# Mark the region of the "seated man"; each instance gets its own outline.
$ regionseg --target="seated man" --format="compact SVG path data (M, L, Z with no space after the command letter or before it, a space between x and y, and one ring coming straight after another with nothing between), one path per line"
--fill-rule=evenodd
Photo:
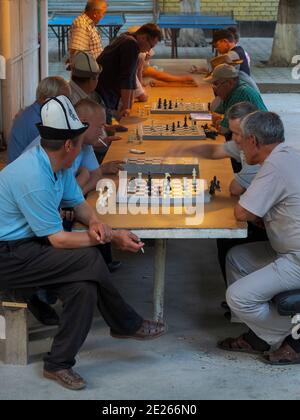
M186 146L174 147L170 150L168 150L168 154L179 156L185 156L189 155L193 156L197 155L202 158L216 160L233 158L241 164L241 171L235 175L230 185L230 193L235 196L240 196L248 189L260 168L260 165L247 165L244 154L241 149L242 135L241 125L244 117L258 110L256 106L248 102L242 102L231 107L228 112L229 127L232 133L232 140L223 144L204 144L192 146ZM226 271L225 267L227 254L230 249L237 245L250 242L267 241L267 237L264 229L249 222L248 233L247 239L221 239L217 240L219 263L226 284Z
M108 162L100 167L94 152L94 148L99 144L98 140L101 135L106 136L104 130L106 118L105 113L105 109L101 105L90 99L82 99L76 104L75 109L81 121L90 125L83 135L83 140L81 150L79 154L72 164L73 173L84 195L95 190L97 184L100 179L107 175L117 174L122 168L122 161L116 161ZM113 261L112 258L110 244L101 247L101 251L111 273L121 266L120 261ZM41 138L37 137L29 146L26 151L36 146L41 144ZM69 230L73 229L70 226Z
M42 123L39 127L42 144L31 149L0 173L0 218L10 222L0 225L0 267L1 273L0 290L20 290L44 288L62 300L63 306L59 330L54 339L51 350L45 357L44 377L56 381L61 385L72 390L79 390L86 386L85 381L72 370L77 353L84 342L90 329L96 303L109 327L112 337L140 339L155 338L165 333L165 324L143 320L122 298L109 280L109 275L101 255L96 246L111 242L124 251L138 252L144 246L138 237L127 231L115 231L110 227L101 223L95 210L87 204L70 168L80 152L83 140L83 133L89 128L80 122L72 105L68 98L60 96L45 103L41 110ZM89 227L87 232L64 232L58 209L61 202L70 207L74 207L77 220Z
M83 52L77 52L73 58L71 69L71 79L69 83L71 94L70 98L74 106L82 99L91 98L105 107L103 102L95 90L97 86L100 73L102 72L102 68L93 57L90 53ZM106 137L108 146L113 141L119 141L121 138L115 135L116 130L122 132L127 131L127 128L119 125L113 126L106 126L107 135ZM104 156L108 149L102 147Z
M229 338L218 344L222 350L260 354L282 345L281 351L282 355L289 353L290 362L300 361L300 355L293 347L295 342L289 338L292 326L289 318L280 316L272 302L273 298L280 293L300 288L300 187L297 176L300 163L300 151L285 144L284 127L278 115L258 111L245 118L242 123L243 138L241 146L249 165L263 165L251 185L241 198L234 211L237 221L259 223L263 219L270 242L255 243L234 247L227 256L227 279L229 286L227 293L227 302L231 309L238 318L249 327L250 331L236 339Z
M35 102L17 115L13 123L8 139L8 163L12 162L19 157L32 141L40 135L35 124L40 123L40 109L44 102L50 98L61 95L68 96L70 95L70 90L67 82L62 77L48 77L40 82L36 92L36 102Z
M250 87L249 85L239 79L239 73L237 69L227 64L223 64L216 67L212 74L211 78L206 80L212 83L213 89L216 97L220 97L222 101L219 107L218 106L213 117L213 122L217 129L223 134L229 133L228 110L237 103L244 102L249 102L255 105L259 110L268 111L259 92Z

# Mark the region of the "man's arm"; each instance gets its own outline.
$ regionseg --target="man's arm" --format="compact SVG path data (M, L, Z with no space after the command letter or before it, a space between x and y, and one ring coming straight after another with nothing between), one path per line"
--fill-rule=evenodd
M230 194L234 196L238 196L238 197L242 195L246 190L247 189L243 187L234 179L231 183L229 188Z
M235 217L238 221L243 222L254 222L261 218L260 217L250 212L245 209L239 204L237 204L234 211Z
M167 154L171 156L175 156L192 155L196 155L202 158L213 160L217 160L221 159L230 158L230 156L225 149L224 145L215 145L207 144L209 145L204 145L186 146L182 145L180 146L172 147L168 149Z

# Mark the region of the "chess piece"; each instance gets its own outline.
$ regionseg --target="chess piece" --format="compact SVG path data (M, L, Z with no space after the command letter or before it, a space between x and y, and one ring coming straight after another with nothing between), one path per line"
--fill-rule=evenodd
M177 128L181 128L180 121L178 121L177 124Z
M148 188L148 196L151 197L152 193L152 180L151 173L149 173L148 176L147 186Z
M173 109L172 100L170 100L169 103L169 110L172 110Z
M176 131L176 127L175 122L173 122L172 127L172 132L175 132Z
M167 123L166 127L166 131L169 131L169 125Z
M162 107L162 100L163 99L159 98L157 106L158 109L161 109Z
M185 116L184 121L184 126L182 127L187 128L188 128L187 120L187 116Z

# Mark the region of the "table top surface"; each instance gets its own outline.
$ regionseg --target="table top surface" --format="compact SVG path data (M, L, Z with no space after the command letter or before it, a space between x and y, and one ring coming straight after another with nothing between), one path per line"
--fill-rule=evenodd
M194 226L187 223L187 214L174 214L174 207L168 215L140 214L136 215L128 214L103 215L99 216L100 220L118 229L129 229L137 233L143 238L220 238L247 237L247 225L237 222L234 216L234 209L237 199L231 196L229 192L229 186L233 176L230 160L210 161L199 158L200 168L200 177L209 181L216 175L220 181L222 191L212 198L211 203L205 205L205 214L203 222ZM168 157L168 149L175 144L180 145L183 141L145 141L141 144L127 143L128 133L123 133L122 140L112 144L105 158L104 162L134 158L142 159L154 157ZM175 90L168 88L147 88L150 99L146 106L150 106L160 98L176 99L177 97L195 101L210 102L213 98L212 88L206 83L197 88L179 88ZM129 133L135 131L138 124L152 124L152 120L166 124L172 121L184 121L184 115L153 115L143 118L139 116L139 112L145 105L135 104L131 117L121 120L129 129ZM88 198L88 202L95 207L98 196L98 192L91 192ZM132 148L146 151L143 155L136 155L129 153ZM204 140L198 144L216 143L216 141ZM194 145L198 143L184 140L185 144ZM224 137L219 136L217 142L224 143ZM196 157L191 155L179 157ZM117 181L117 178L110 177Z
M157 23L160 27L165 28L189 28L200 27L206 29L218 29L231 26L236 26L237 24L236 20L229 16L188 15L180 14L161 14Z
M120 14L122 15L105 15L102 20L101 20L97 26L123 26L126 22L124 15ZM71 16L57 15L51 19L49 19L48 24L50 26L71 26L73 22L76 18L78 16Z

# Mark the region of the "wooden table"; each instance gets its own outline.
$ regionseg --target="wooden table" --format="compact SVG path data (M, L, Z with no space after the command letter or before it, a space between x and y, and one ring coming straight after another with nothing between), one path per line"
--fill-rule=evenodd
M192 239L243 238L247 237L247 226L242 223L238 223L235 219L233 210L237 200L229 195L229 186L233 176L230 160L212 161L200 159L200 178L211 180L216 174L221 182L222 191L215 196L209 204L205 205L205 215L203 223L197 226L186 226L186 215L177 215L173 214L167 215L109 215L101 216L101 220L116 229L129 229L142 239L155 239L154 307L154 320L163 319L164 305L164 291L167 243L167 239ZM106 156L105 161L120 160L131 157L139 157L128 152L132 147L143 150L147 153L140 157L158 157L167 155L167 150L176 142L164 141L146 141L141 145L127 144L128 133L125 133L121 142L115 142L111 147ZM150 96L149 105L159 97L174 99L178 97L188 99L201 99L202 103L211 101L213 96L210 86L202 84L199 88L184 88L173 90L166 88L151 88L147 90ZM144 105L135 105L132 116L121 122L129 127L129 131L133 131L139 123L147 121L138 116L138 108ZM172 116L164 116L154 115L149 117L149 120L160 120L166 123L172 121ZM95 207L98 195L95 191L89 195L88 202ZM184 116L173 116L177 120L183 120ZM217 141L224 142L224 138L220 136ZM204 140L205 143L217 143L209 140ZM195 145L197 142L184 142Z

